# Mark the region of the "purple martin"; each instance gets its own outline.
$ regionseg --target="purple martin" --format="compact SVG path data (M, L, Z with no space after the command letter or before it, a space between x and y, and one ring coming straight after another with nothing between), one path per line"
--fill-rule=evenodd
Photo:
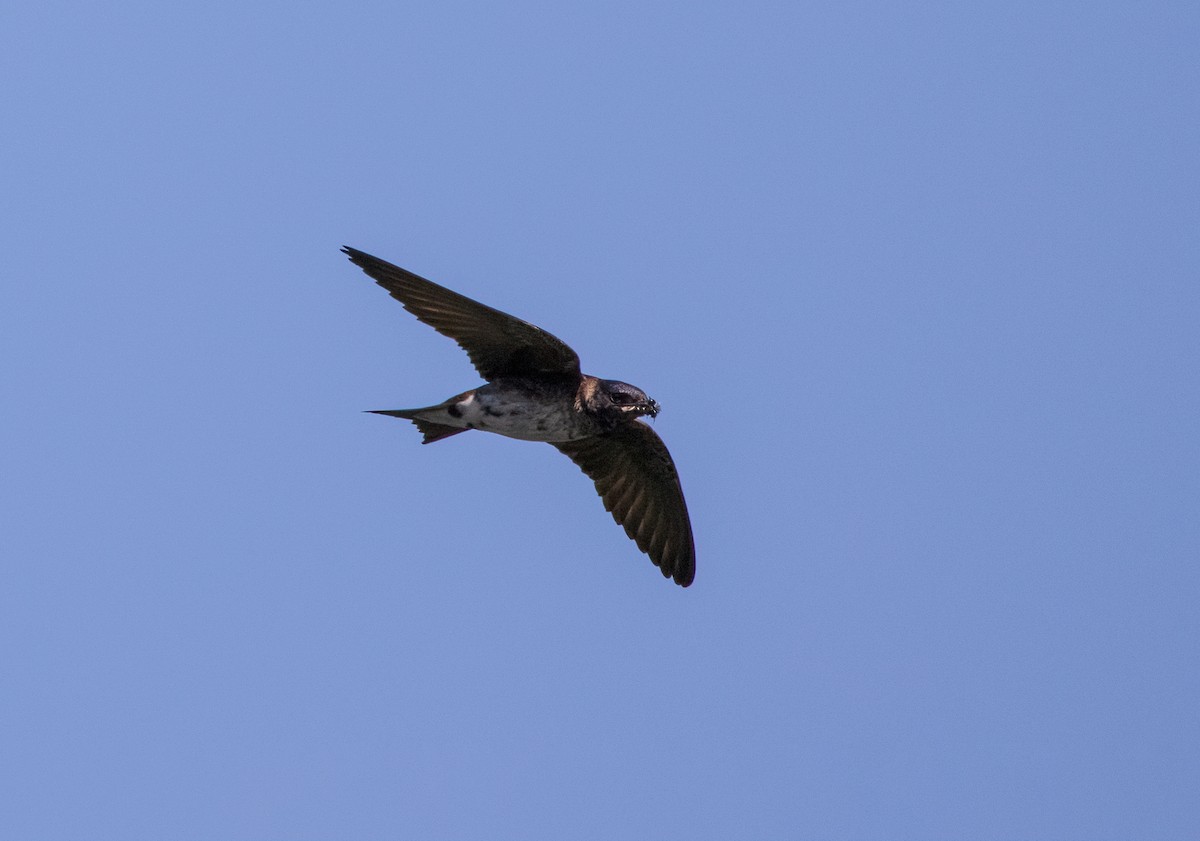
M395 265L347 246L342 252L421 321L459 343L487 384L464 392L435 405L413 409L382 410L375 412L412 421L423 434L424 445L473 429L525 440L547 442L569 457L592 479L606 509L663 574L685 588L694 581L695 551L690 521L675 464L660 437L638 417L658 415L659 404L634 385L582 374L578 355L564 342L540 328L454 292Z

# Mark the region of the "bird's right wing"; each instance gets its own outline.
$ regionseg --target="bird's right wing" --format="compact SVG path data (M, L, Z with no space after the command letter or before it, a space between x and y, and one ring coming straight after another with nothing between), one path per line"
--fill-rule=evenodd
M342 247L344 253L420 320L457 342L467 353L481 376L488 381L505 376L580 376L580 365L578 355L561 340L534 325L465 297L395 265L350 247Z

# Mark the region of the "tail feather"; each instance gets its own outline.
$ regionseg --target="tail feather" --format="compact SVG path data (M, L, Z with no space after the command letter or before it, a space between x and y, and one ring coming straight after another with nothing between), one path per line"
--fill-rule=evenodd
M371 413L380 414L412 421L423 435L423 444L428 444L468 430L465 428L448 426L432 422L416 417L417 412L425 411L421 409L414 410L371 410Z

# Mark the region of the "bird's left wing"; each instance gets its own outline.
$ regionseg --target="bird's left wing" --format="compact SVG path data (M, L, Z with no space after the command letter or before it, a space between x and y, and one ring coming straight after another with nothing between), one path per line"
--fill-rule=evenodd
M676 468L664 443L648 425L637 421L623 424L611 432L574 441L552 443L555 447L574 461L593 481L606 509L611 512L614 519L661 570L664 576L685 587L693 582L695 571L695 550L690 521Z

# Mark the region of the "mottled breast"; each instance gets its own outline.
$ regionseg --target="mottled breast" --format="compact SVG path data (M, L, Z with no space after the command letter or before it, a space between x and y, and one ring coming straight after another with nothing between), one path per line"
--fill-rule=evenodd
M594 421L576 408L573 391L544 387L532 387L527 383L498 380L468 393L460 400L446 408L451 415L457 415L458 423L473 428L523 440L550 442L570 441L596 434L598 430Z

